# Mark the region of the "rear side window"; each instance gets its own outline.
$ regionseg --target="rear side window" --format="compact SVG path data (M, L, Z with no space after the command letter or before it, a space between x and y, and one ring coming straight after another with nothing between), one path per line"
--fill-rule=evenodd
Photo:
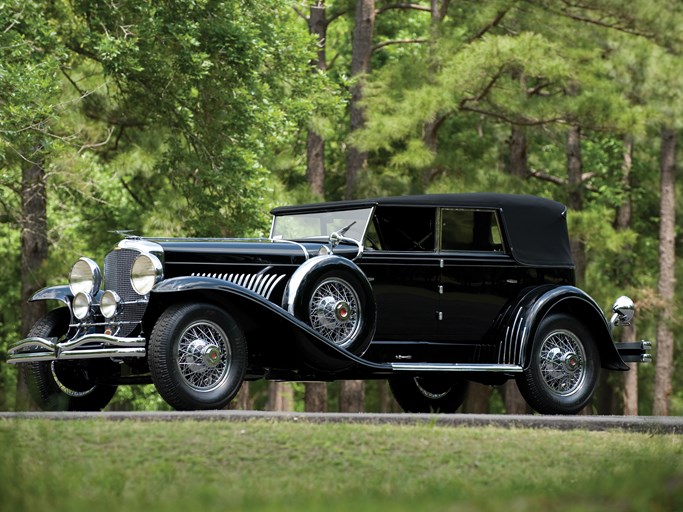
M490 252L503 252L502 238L496 214L492 211L469 210L459 209L442 209L441 214L441 250L446 251L467 251Z

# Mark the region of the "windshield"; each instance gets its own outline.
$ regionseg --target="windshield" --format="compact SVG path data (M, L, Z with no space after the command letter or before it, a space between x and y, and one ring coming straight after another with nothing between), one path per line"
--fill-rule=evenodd
M361 242L373 210L372 206L362 209L282 215L274 217L271 235L272 239L299 239L327 237L332 233L348 227L344 236Z

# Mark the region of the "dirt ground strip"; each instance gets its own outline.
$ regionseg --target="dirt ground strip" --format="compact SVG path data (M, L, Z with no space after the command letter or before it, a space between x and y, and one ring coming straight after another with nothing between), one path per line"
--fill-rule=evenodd
M160 411L148 412L0 412L0 419L39 419L62 420L99 419L115 421L119 420L150 421L180 421L184 420L209 421L247 421L257 419L262 420L319 423L409 424L429 424L443 426L462 427L495 426L505 428L546 428L562 430L582 429L595 431L616 430L657 434L683 434L683 417L619 416L560 416L514 415L452 414L447 415L429 414L385 414L363 413L358 414L336 413L287 413L256 411L222 411L164 412Z

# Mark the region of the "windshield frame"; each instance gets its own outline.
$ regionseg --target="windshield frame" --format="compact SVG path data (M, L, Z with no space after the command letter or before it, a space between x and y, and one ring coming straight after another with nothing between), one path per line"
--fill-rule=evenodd
M348 226L351 221L356 222L346 232L343 236L355 240L361 245L364 241L369 224L374 216L375 205L365 205L363 206L329 210L320 210L278 214L273 216L270 233L270 240L297 240L328 241L331 233ZM296 218L314 221L318 220L320 227L318 234L302 236L285 236L276 232L278 221L288 218ZM322 233L322 223L329 224L338 224L328 226L329 233Z

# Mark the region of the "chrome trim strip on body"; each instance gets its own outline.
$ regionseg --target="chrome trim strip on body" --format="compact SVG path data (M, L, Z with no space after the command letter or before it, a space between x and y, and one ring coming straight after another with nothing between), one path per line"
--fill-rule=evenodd
M523 370L522 366L511 364L469 364L465 363L461 364L455 363L391 363L391 368L396 371L405 371L444 372L483 372L516 373L521 373Z
M280 242L293 244L298 246L302 251L306 260L307 260L311 257L310 256L308 252L304 246L300 243L292 240L282 239L276 239L270 238L270 241L275 243L279 243ZM271 235L272 233L272 226L271 228ZM273 217L273 221L274 223L274 219Z
M75 359L105 357L144 357L146 353L146 339L141 337L131 338L126 338L100 334L89 334L76 339L60 343L55 343L53 338L45 338L33 337L22 340L11 346L8 350L7 363L13 363L27 361L45 361L67 359ZM100 348L79 349L79 347L90 343L101 343L106 347Z
M518 308L512 323L507 325L503 341L500 346L498 362L501 364L515 364L520 362L519 349L519 331L520 325L524 322L524 318L522 315L523 307Z

